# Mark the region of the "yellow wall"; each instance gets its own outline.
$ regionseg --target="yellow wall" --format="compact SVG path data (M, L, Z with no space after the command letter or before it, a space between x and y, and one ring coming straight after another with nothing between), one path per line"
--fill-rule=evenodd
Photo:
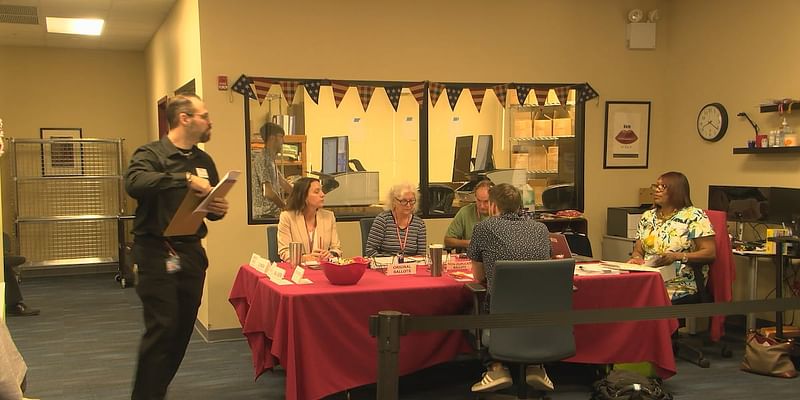
M751 155L732 155L732 147L746 147L746 141L753 138L753 129L745 119L735 116L739 112L746 111L764 132L777 128L781 120L776 113L759 114L758 104L769 99L800 98L800 81L789 73L800 61L800 55L789 38L796 38L800 2L789 0L762 2L747 0L726 1L720 0L697 1L681 0L670 2L663 19L669 21L665 34L669 52L665 83L669 89L669 115L666 130L660 135L669 138L650 150L663 154L665 168L685 171L692 185L694 202L701 207L707 206L707 186L712 184L762 186L800 187L800 157L795 154ZM696 116L701 107L709 102L720 102L726 107L729 117L729 131L720 142L707 143L700 139L695 128ZM760 266L758 297L763 298L774 288L774 265L765 259ZM741 299L746 292L748 268L746 260L737 257L737 280L734 294ZM800 113L794 113L787 119L797 132L800 127ZM774 313L758 315L763 318L774 318Z
M146 140L144 133L147 126L147 118L143 104L145 81L143 52L133 52L21 47L0 47L3 60L0 65L0 115L4 120L6 136L16 138L40 138L39 128L47 127L82 128L83 138L123 138L126 156ZM2 158L3 191L7 201L3 203L3 230L13 233L13 187L11 177L11 157L7 156Z

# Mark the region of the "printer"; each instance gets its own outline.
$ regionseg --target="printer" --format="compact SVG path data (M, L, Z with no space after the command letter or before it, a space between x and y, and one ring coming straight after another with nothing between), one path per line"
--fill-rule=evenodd
M642 215L645 211L651 208L650 206L638 207L609 207L607 210L607 235L628 238L635 238L638 225Z
M379 172L369 171L353 171L334 174L330 174L314 173L320 176L322 183L323 192L325 192L325 207L340 206L367 206L379 203Z

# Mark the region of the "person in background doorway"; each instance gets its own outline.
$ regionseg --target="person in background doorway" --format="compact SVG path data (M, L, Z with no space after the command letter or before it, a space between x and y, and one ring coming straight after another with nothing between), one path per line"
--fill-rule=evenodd
M341 257L341 246L336 227L336 220L333 212L322 209L325 195L322 190L319 179L304 177L296 181L288 198L286 210L281 212L278 228L278 250L281 260L289 261L289 242L299 242L303 244L303 261L316 260L327 260L331 257Z
M462 207L456 214L448 227L444 240L444 245L449 248L466 249L469 245L475 225L479 222L485 220L489 215L489 190L494 184L489 180L482 180L476 186L474 190L475 202Z
M472 260L473 275L476 281L485 283L488 292L483 307L484 312L488 313L494 279L495 263L500 260L545 260L550 258L550 245L548 228L543 224L523 215L522 193L511 185L503 183L489 189L489 212L493 217L476 224L466 255ZM482 358L487 366L487 370L480 381L472 386L472 392L487 392L499 390L511 386L513 382L508 369L501 363L490 358L488 354L483 354ZM540 390L553 390L553 386L542 365L528 365L526 372L526 383Z
M267 122L260 128L260 134L265 145L261 152L254 153L252 165L254 172L251 176L253 191L253 215L260 217L274 218L279 216L280 212L285 209L284 194L291 192L291 186L276 166L276 159L282 149L285 133L281 126L271 122Z
M423 219L415 215L417 199L415 187L408 183L396 184L391 188L385 200L385 211L376 216L369 233L366 246L366 256L397 256L400 260L405 256L417 256L426 254L426 227Z
M141 340L132 394L132 400L164 399L169 385L180 366L193 331L202 296L208 260L200 240L207 235L206 223L201 223L197 231L189 235L165 237L164 232L187 193L204 198L219 181L217 169L211 157L196 145L210 140L212 123L205 105L196 95L178 95L168 103L166 112L170 131L159 140L139 147L134 153L125 175L125 189L138 203L133 226L134 242L132 254L138 266L138 281L136 291L142 302L145 330ZM228 202L224 197L210 199L206 218L212 221L222 219L228 210Z

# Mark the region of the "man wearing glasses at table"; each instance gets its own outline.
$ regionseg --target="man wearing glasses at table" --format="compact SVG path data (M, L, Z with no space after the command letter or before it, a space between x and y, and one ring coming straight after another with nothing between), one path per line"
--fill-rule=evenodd
M391 188L385 200L385 211L376 216L367 239L365 256L397 256L397 261L402 263L405 256L417 256L426 254L426 227L422 218L414 215L417 200L415 187L408 183L396 184Z
M489 190L494 184L489 180L482 180L474 188L475 202L460 208L449 225L444 240L445 247L451 248L466 249L469 245L475 225L489 217Z

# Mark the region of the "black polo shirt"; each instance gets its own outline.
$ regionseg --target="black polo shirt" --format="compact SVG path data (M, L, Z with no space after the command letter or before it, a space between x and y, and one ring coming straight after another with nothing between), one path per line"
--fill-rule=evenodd
M132 234L138 237L146 237L161 238L171 219L179 207L188 189L185 173L190 172L196 176L202 176L201 170L206 171L210 185L215 186L219 181L219 175L212 158L205 152L194 145L189 153L179 150L166 135L160 140L140 146L134 153L125 175L125 188L129 195L138 201ZM207 233L207 226L203 222L194 236L182 237L187 240L195 240L205 237ZM222 216L209 213L206 217L210 220L219 220Z

